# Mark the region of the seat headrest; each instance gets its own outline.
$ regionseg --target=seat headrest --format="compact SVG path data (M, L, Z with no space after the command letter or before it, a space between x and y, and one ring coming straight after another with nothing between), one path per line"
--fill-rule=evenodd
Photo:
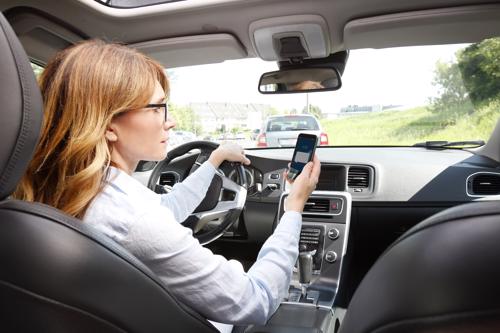
M34 151L39 137L43 114L42 110L43 106L41 94L28 58L17 37L4 16L0 12L0 122L1 126L0 135L0 200L4 199L12 193L26 169Z

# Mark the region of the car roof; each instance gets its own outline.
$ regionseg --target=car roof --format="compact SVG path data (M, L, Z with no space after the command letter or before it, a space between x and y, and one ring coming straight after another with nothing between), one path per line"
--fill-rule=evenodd
M112 8L94 0L42 1L35 0L2 0L0 8L10 22L33 61L43 64L58 50L83 39L99 38L131 45L151 55L169 67L218 62L225 60L260 56L251 29L252 25L271 18L271 22L307 15L324 21L324 31L327 51L331 53L348 49L390 47L395 46L473 42L500 34L500 3L479 3L475 0L428 0L412 1L390 0L317 0L313 1L293 0L188 0L130 9Z
M288 114L284 114L280 115L273 115L268 117L268 120L271 120L277 118L286 118L303 117L308 117L316 119L317 118L313 115L309 114L292 114L286 115Z

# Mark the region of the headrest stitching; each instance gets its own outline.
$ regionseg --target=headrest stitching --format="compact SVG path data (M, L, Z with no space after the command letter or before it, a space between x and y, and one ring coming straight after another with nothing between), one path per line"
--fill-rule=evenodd
M17 52L15 47L12 47L15 42L4 28L5 20L4 18L1 27L2 25L2 30L8 41L11 52L14 56L13 59L16 65L16 69L19 74L21 88L22 106L22 115L21 126L13 153L10 158L0 180L0 189L4 187L11 176L19 159L19 157L26 143L27 133L29 130L31 122L30 112L31 106L30 94L25 91L30 88L25 83L26 74L23 67L19 62L18 57L23 57L24 55Z

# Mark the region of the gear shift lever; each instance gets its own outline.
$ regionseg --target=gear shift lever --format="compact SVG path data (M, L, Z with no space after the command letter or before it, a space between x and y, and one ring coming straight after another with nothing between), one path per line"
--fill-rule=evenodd
M307 247L303 244L299 248L299 282L301 285L301 289L303 297L307 296L306 295L307 289L311 280L312 275L313 257L316 252L316 250L311 251L307 251Z

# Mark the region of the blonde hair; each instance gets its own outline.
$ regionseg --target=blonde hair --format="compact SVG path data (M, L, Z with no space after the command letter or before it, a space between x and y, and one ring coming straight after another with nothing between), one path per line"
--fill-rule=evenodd
M168 95L169 88L168 80L161 65L144 55L123 45L106 43L99 40L90 40L75 45L58 53L49 63L40 77L39 82L43 97L44 117L40 139L33 158L14 194L16 199L41 202L57 208L74 217L82 218L89 204L102 188L107 169L110 163L110 151L105 136L105 132L113 117L125 111L144 107L153 95L156 80L158 80Z

